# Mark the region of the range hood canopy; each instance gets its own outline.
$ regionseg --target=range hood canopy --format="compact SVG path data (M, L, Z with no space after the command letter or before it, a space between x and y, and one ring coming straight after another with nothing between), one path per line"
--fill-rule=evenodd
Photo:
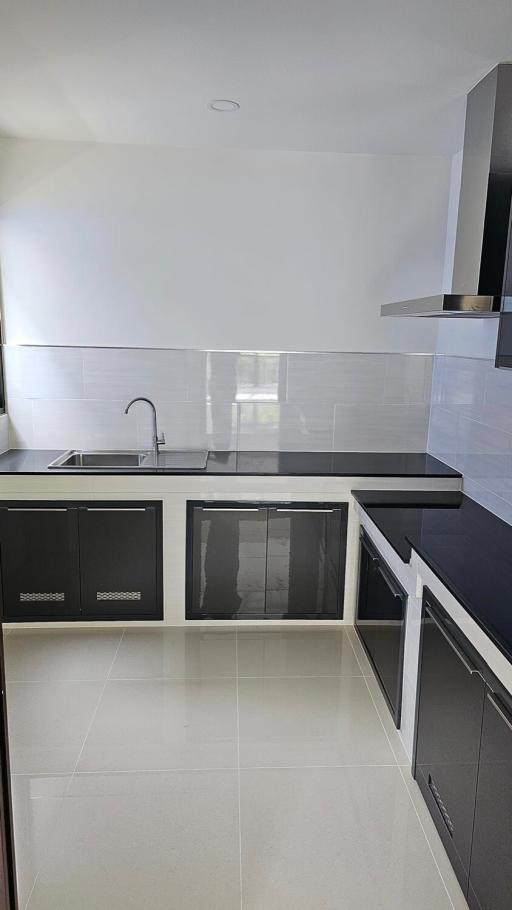
M384 316L419 316L482 317L499 315L503 298L512 295L512 241L511 218L512 182L512 62L497 65L469 94L467 102L460 195L458 213L452 283L451 290L434 296L400 301L383 305L380 312Z

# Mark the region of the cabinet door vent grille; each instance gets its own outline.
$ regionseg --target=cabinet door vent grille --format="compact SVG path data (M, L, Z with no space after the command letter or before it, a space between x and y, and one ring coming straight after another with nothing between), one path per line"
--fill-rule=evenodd
M439 792L430 774L429 773L428 784L429 788L441 814L447 828L451 836L453 837L454 831L454 825L442 800Z
M140 601L142 596L140 591L98 591L96 597L97 601Z
M20 602L63 602L65 599L65 594L62 592L20 592L19 597Z

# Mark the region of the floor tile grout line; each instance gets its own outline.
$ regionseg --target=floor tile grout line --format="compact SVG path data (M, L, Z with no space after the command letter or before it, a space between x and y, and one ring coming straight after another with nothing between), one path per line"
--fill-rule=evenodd
M241 675L237 678L241 680L264 679L288 679L292 680L301 679L331 679L335 680L346 679L362 679L364 674L360 673L356 674L349 674L337 673L335 674L310 674L306 675L302 674L261 674L249 676Z
M31 772L18 772L10 776L16 778L30 777L45 778L80 776L107 775L113 776L120 775L190 773L199 774L203 773L228 772L236 773L238 769L236 765L231 766L205 767L189 767L185 766L161 768L157 767L151 768L108 768L93 770L46 772L35 774ZM342 770L350 768L397 768L396 761L385 763L366 763L324 764L270 765L248 765L240 767L240 771L291 770L308 770L323 769ZM403 768L409 766L403 765L398 765ZM54 797L39 797L43 799Z
M157 675L153 676L127 677L109 677L108 682L114 683L123 682L141 682L164 681L175 682L192 680L197 681L205 681L216 680L229 681L236 680L238 675L229 676L224 675L178 676L166 676ZM352 674L335 673L331 674L270 674L240 675L238 678L242 680L263 679L359 679L366 675L363 673ZM99 678L51 678L10 680L7 685L23 684L39 685L47 683L57 684L80 683L96 683L104 681L104 677ZM371 674L366 674L367 678L375 678Z
M239 675L238 652L238 630L235 628L235 660L236 682L236 714L237 718L236 723L237 749L237 783L238 805L238 830L239 852L239 878L240 900L240 908L243 910L243 891L242 868L242 844L241 821L241 778L240 755L240 725L239 702Z
M89 724L87 728L83 742L72 773L69 786L71 786L72 780L78 768L78 765L84 750L86 742L91 730L98 712L100 704L103 698L107 685L110 680L110 675L114 665L125 634L125 629L123 628L121 635L114 654L105 678L103 686L94 710Z
M70 774L68 783L62 796L62 801L61 812L64 806L64 800L68 794L80 760L86 741L91 729L108 682L110 674L116 659L125 634L126 629L123 628L113 657L106 675L102 689L97 701L89 724L86 731L79 754L72 772ZM28 910L29 905L44 863L42 861L36 874L26 902L24 910ZM52 832L55 831L60 815L60 811L57 815Z
M435 855L433 849L418 811L415 804L403 772L403 767L399 766L400 774L402 778L403 784L407 792L407 796L412 806L423 834L427 843L428 848L450 903L451 907L455 910L454 904L447 885Z

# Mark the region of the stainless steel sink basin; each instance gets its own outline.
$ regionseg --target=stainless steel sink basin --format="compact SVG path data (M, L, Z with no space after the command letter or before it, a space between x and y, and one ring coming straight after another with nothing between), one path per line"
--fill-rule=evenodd
M114 469L125 468L141 467L148 456L148 452L128 451L86 451L75 450L66 452L61 456L53 461L48 467L51 468L71 468L75 469L86 468L110 468Z
M146 451L94 451L72 450L64 453L48 465L48 468L56 469L113 471L126 470L154 470L170 472L184 470L204 470L208 457L208 450L172 451L160 451L156 466L153 453Z

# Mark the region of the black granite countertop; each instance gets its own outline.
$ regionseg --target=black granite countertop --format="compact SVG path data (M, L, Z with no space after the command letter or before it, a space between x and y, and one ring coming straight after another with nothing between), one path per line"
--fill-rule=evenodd
M409 562L413 548L504 654L512 661L512 526L508 524L463 494L451 493L424 494L386 491L354 491L353 494L364 510L404 561Z
M109 475L114 473L140 475L168 473L174 475L214 475L311 476L414 477L461 477L459 473L427 453L416 453L298 452L254 452L220 451L210 452L206 468L200 471L187 470L167 472L151 468L126 470L48 469L48 464L61 455L62 450L10 450L0 455L0 474L77 474Z

